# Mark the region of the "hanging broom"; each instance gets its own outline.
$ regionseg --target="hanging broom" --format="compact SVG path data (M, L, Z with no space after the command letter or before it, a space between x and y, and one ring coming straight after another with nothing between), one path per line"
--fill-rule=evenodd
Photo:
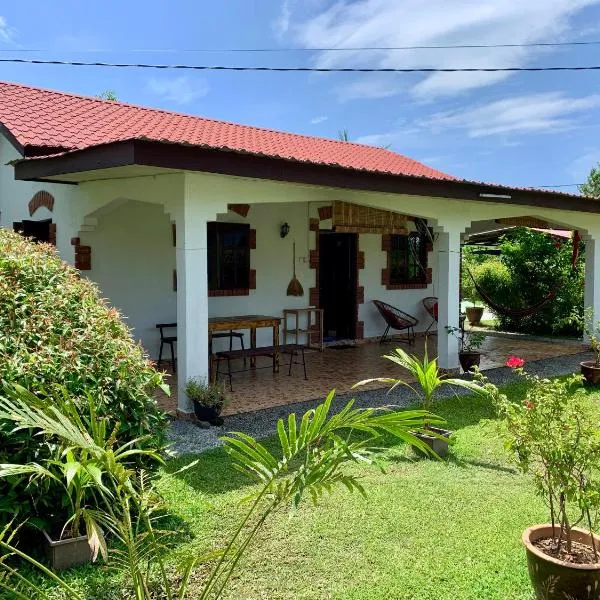
M296 276L296 263L295 244L295 240L293 243L293 277L289 284L287 288L287 296L303 296L304 292L303 288L300 282Z

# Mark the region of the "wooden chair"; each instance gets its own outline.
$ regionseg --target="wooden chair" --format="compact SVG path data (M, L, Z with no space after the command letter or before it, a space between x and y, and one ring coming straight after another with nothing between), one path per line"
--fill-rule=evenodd
M388 333L390 329L401 331L407 331L407 342L410 346L415 343L416 336L413 328L418 324L418 320L414 317L384 302L377 300L372 300L386 323L386 328L380 339L380 343L388 342ZM405 340L397 340L402 342Z
M174 323L164 323L156 324L156 328L158 328L160 332L160 346L159 355L157 363L157 368L159 368L162 361L162 357L163 349L165 345L169 346L171 351L171 361L174 374L176 371L176 360L175 356L174 345L177 341L177 335L165 335L165 330L170 329L174 329L178 326L176 322Z
M439 299L436 297L427 297L422 300L423 306L430 316L432 320L424 333L427 334L430 330L432 326L438 322L438 305Z

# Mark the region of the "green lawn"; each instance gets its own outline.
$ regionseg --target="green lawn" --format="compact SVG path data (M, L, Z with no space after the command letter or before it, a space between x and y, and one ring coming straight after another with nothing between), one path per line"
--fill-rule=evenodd
M445 462L419 458L402 446L388 446L380 461L386 472L363 466L353 466L363 476L368 500L340 488L317 507L306 503L295 514L282 513L273 518L248 553L230 587L227 598L243 599L446 600L530 600L531 596L520 535L527 525L548 520L543 505L534 495L528 480L515 473L506 459L489 406L483 400L462 397L442 402L435 408L456 432L452 458ZM179 522L184 539L174 553L203 552L224 542L245 508L239 503L251 490L241 475L231 469L229 459L221 449L200 454L198 466L177 476L171 474L192 459L188 458L171 461L160 477L159 488ZM98 568L88 567L71 572L69 581L86 592L90 599L122 598L117 582ZM518 397L524 390L518 384L508 390ZM590 401L597 402L599 394L590 394Z

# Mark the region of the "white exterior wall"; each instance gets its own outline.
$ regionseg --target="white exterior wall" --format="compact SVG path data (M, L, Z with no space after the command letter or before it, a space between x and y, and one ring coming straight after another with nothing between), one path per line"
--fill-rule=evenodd
M177 318L177 295L173 288L172 275L176 259L172 238L171 222L162 205L133 201L128 201L109 212L98 217L98 221L93 230L79 234L82 244L91 246L91 269L84 274L98 284L103 296L122 312L136 339L140 340L153 357L158 354L159 334L155 327L156 323L176 322Z

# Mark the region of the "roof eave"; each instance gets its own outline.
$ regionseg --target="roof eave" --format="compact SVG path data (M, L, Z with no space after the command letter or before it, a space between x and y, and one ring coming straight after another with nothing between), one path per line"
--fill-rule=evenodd
M219 174L277 181L283 181L337 188L457 199L496 203L532 206L592 213L600 213L600 202L589 198L569 195L559 192L530 190L461 180L441 179L358 170L337 166L309 163L213 148L191 146L137 139L133 139L90 147L56 156L15 161L15 179L20 180L60 180L60 176L125 166L140 165Z

